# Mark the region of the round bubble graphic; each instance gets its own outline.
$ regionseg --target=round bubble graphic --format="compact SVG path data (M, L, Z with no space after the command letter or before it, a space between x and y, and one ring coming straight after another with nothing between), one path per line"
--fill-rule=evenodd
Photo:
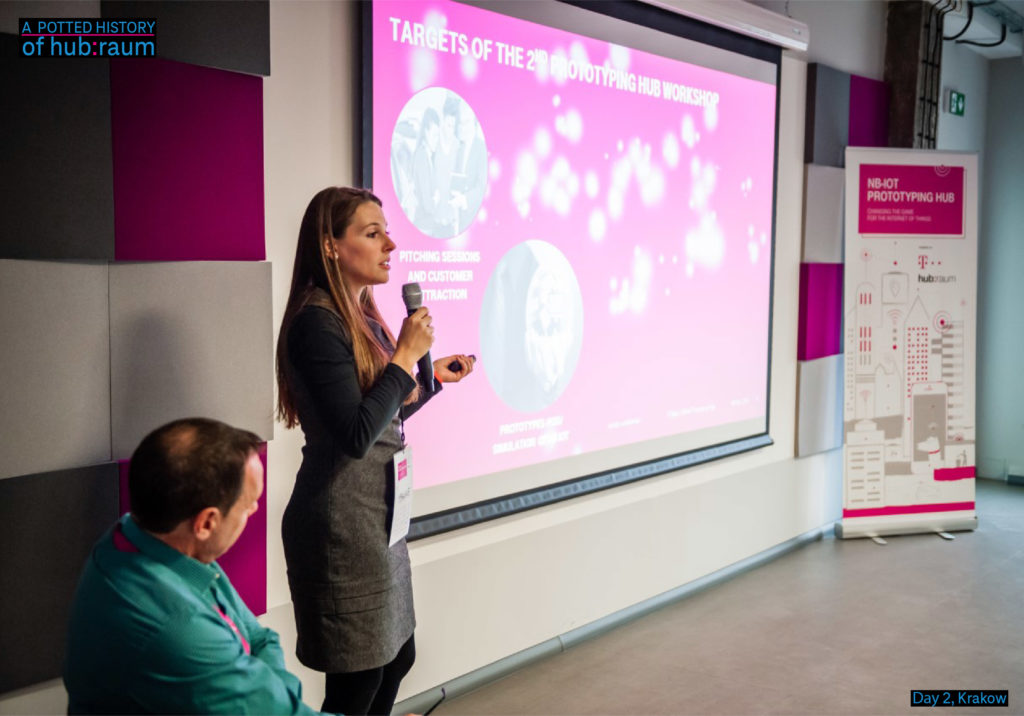
M584 321L582 296L574 271L564 254L552 244L538 240L528 240L513 247L500 260L491 276L484 294L480 320L480 339L481 361L491 386L504 403L521 412L536 412L549 406L561 395L572 379L581 351Z
M429 236L441 239L448 239L463 233L473 222L481 206L488 185L488 153L481 125L471 106L455 92L442 87L431 87L419 91L409 99L399 115L392 134L390 161L393 186L402 211L418 230Z

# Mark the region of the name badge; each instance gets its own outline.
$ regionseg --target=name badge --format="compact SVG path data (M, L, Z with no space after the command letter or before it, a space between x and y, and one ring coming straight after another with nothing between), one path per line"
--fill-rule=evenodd
M394 500L391 511L391 521L389 527L389 548L407 536L410 524L412 508L412 489L413 485L412 472L411 447L407 447L393 455L393 490Z

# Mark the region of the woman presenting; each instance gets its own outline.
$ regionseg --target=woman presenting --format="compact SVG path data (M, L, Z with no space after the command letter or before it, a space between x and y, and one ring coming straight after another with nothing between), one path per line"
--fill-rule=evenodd
M414 619L409 558L404 538L389 547L389 520L394 498L392 467L394 455L404 448L403 422L433 396L413 377L414 365L433 345L434 329L426 306L405 319L396 341L373 300L372 286L388 282L393 242L389 236L380 200L366 189L328 188L318 193L308 205L301 225L291 286L277 346L278 413L287 426L301 425L305 438L303 460L283 519L282 536L298 633L297 656L304 665L326 673L326 696L321 710L349 714L390 714L400 682L415 661ZM473 360L463 354L434 361L435 376L443 383L457 382L473 371Z

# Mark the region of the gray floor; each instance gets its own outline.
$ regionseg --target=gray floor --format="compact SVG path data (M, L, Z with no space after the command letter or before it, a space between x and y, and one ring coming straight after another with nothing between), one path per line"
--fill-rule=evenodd
M980 479L977 494L979 529L947 542L934 535L891 537L885 547L866 540L821 539L775 561L448 702L435 711L436 716L508 714L921 714L922 708L910 708L910 689L1009 689L1009 708L946 708L943 713L1024 714L1024 488Z

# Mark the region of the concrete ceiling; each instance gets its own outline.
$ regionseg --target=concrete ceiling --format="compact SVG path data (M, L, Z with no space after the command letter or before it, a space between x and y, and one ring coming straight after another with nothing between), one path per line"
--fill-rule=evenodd
M984 11L1006 25L1009 32L1020 33L1024 27L1024 0L998 0L990 4L977 3L975 9Z
M988 46L966 43L966 47L990 59L999 59L1008 57L1021 56L1024 51L1024 0L978 0L969 3L959 0L955 10L946 14L944 20L944 36L949 37L959 34L966 24L968 29L958 39L974 42L995 44ZM931 0L940 8L948 4L944 0ZM969 12L968 4L973 5L973 13ZM1003 30L1006 26L1005 38L999 42L1004 36Z

